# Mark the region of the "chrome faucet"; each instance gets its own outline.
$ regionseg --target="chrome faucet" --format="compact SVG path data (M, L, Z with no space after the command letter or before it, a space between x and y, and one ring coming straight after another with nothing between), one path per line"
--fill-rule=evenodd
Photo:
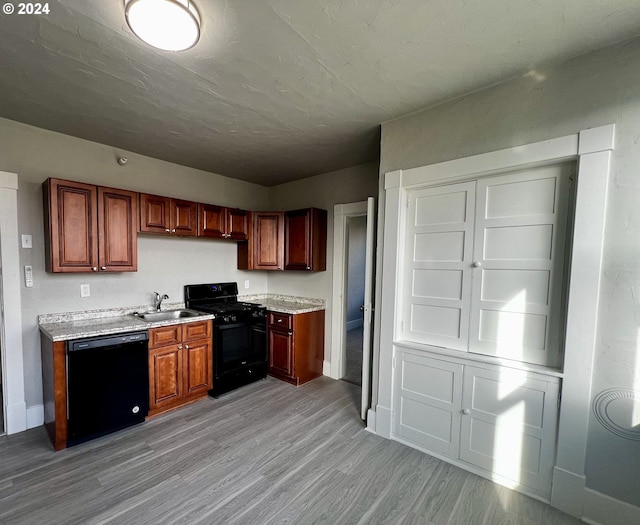
M161 305L163 300L168 299L170 298L167 294L161 295L158 292L154 292L154 307L157 313L161 311Z

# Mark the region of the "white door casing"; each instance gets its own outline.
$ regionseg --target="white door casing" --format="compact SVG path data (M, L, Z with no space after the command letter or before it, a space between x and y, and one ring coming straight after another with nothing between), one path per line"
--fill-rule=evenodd
M361 401L361 419L366 420L367 414L370 407L371 393L371 375L373 319L374 275L375 251L375 227L376 209L374 197L369 197L367 201L367 216L365 253L365 282L364 305L363 341L362 358Z

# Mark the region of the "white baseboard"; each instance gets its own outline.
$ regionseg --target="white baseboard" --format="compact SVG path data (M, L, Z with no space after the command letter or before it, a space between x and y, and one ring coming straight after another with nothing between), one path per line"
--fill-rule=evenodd
M640 508L613 498L593 490L587 488L584 492L584 509L582 519L585 522L594 525L627 525L640 523Z
M390 440L391 434L391 410L387 408L377 404L376 409L376 425L375 429L377 434Z
M325 376L332 377L331 374L331 364L329 361L325 360L323 360L323 375Z
M551 500L551 505L572 516L579 518L583 516L584 499L585 495L586 479L584 475L579 475L556 466L553 471L553 476Z
M9 404L6 407L6 432L8 435L21 432L27 429L26 406L26 402L19 402L21 403Z
M38 404L27 408L26 414L27 422L27 429L35 428L44 424L44 405Z
M355 319L357 320L348 321L346 324L346 330L348 331L353 329L358 328L363 326L363 319Z
M373 433L376 433L376 413L374 410L370 409L367 412L367 421L366 430Z

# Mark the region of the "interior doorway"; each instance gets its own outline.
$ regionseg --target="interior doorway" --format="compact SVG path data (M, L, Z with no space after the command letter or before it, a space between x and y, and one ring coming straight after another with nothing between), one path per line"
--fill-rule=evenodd
M357 216L348 216L346 222L345 249L347 273L347 277L345 285L346 299L346 306L342 329L344 330L346 335L344 351L346 364L345 374L341 379L360 386L362 385L362 376L364 308L366 247L366 226L367 218L365 214Z
M361 386L361 417L365 420L371 399L371 388L373 285L373 276L375 232L375 199L371 197L365 202L335 205L334 210L334 248L332 338L330 376L335 379L343 379Z

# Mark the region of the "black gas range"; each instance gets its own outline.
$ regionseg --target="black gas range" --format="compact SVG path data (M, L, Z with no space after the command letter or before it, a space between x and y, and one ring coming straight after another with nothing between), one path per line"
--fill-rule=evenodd
M184 286L185 307L215 315L213 322L213 387L208 393L214 397L267 376L267 351L266 308L256 304L237 301L238 288L235 282L222 283L188 285Z

